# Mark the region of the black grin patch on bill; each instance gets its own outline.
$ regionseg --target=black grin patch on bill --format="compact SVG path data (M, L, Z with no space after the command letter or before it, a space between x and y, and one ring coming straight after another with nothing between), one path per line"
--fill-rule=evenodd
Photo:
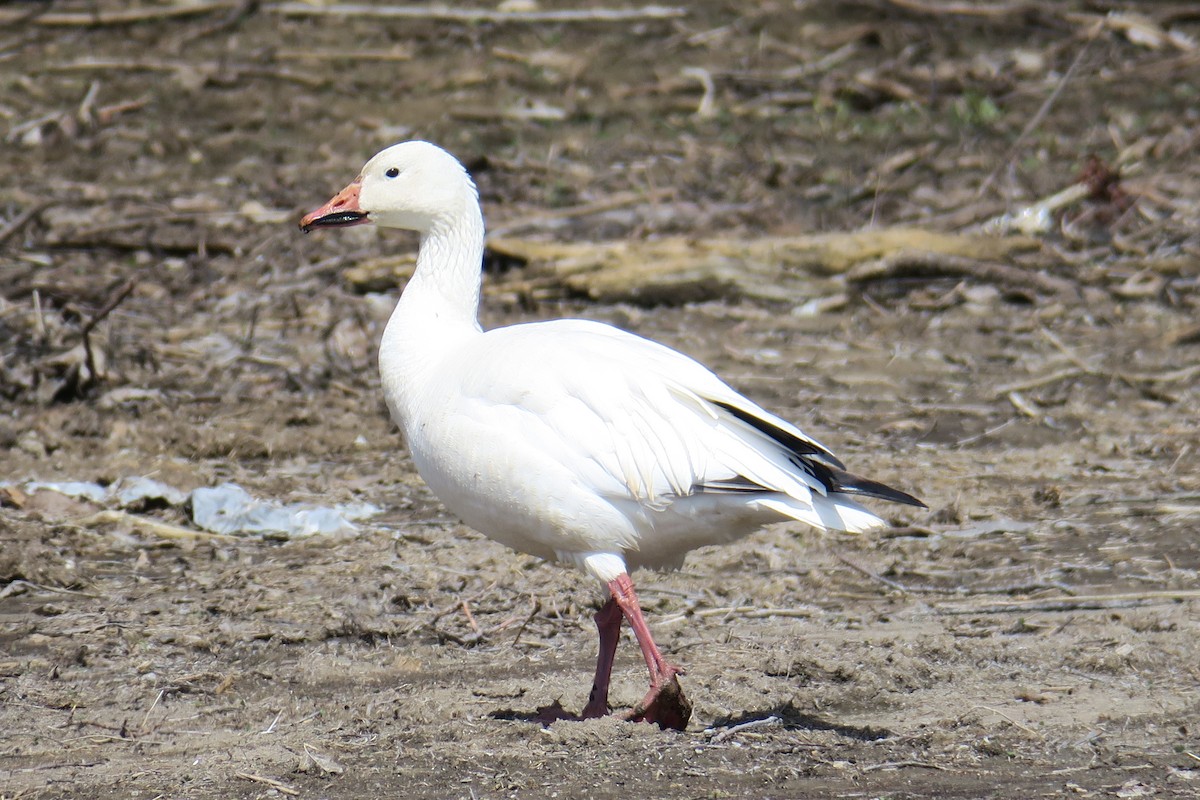
M367 218L367 214L359 211L345 211L328 214L313 220L303 227L304 233L312 229L318 227L332 227L350 225L365 221Z

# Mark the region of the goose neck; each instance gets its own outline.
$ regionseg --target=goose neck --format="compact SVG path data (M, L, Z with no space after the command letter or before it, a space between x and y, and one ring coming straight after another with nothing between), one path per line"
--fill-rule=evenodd
M409 301L407 305L421 305L441 323L467 323L476 327L480 291L484 236L483 221L477 203L468 203L461 213L437 219L422 233L415 272L404 292L402 302Z
M412 395L437 371L442 359L465 340L481 332L478 317L484 237L482 217L476 205L473 214L463 214L452 220L436 223L422 233L414 274L404 289L386 327L380 344L379 359L385 397L394 414L408 418L404 410L413 399Z

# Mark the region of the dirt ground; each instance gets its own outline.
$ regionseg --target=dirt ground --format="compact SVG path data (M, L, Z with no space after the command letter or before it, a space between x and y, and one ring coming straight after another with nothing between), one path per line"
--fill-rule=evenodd
M510 3L476 20L371 16L336 6L197 0L185 3L2 2L0 10L0 798L990 797L1200 797L1200 330L1196 319L1200 253L1200 14L1188 3L709 2L617 19L537 19L559 4ZM681 665L696 714L683 733L608 719L543 727L520 719L547 703L581 708L593 668L598 590L580 575L509 551L459 526L421 484L382 405L373 353L398 280L355 280L352 267L412 251L412 237L366 229L301 236L295 222L349 181L377 148L411 136L443 143L473 169L492 230L533 241L582 243L680 236L739 240L903 226L961 235L1088 180L1013 256L996 262L906 253L875 262L875 278L774 266L788 295L597 303L579 291L526 291L526 267L491 259L484 325L563 316L605 319L683 350L832 447L852 469L918 494L931 510L877 505L897 526L879 536L850 537L781 524L735 546L694 553L681 573L635 575L659 644ZM233 481L259 499L324 505L371 502L383 511L341 536L215 535L198 529L187 504L117 505L30 487L30 481L81 481L110 486L144 475L185 492ZM617 659L613 704L626 708L641 696L645 670L628 635Z

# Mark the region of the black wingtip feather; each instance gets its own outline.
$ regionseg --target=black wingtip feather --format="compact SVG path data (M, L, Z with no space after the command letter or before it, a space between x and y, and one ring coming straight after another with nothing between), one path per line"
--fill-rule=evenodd
M712 399L713 404L726 411L736 418L778 442L792 452L800 456L813 456L829 465L844 469L844 465L836 456L812 442L801 438L739 407Z
M845 470L844 464L835 456L814 443L799 437L739 407L720 401L712 400L713 404L726 411L739 420L766 435L796 455L793 464L807 471L827 486L829 492L860 495L928 509L926 504L913 496L879 482L857 476ZM710 487L715 490L731 491L735 490L746 491L743 486L722 485Z
M830 491L846 494L857 494L923 508L929 508L926 504L909 494L886 485L882 483L861 477L840 469L829 468L828 473L828 480Z

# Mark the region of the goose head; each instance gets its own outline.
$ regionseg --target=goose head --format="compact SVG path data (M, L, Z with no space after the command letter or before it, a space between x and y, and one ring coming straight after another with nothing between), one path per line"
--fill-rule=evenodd
M460 162L444 150L428 142L410 141L388 147L370 159L355 180L324 205L304 216L299 224L304 233L318 227L344 227L371 222L380 226L413 230L424 234L437 227L446 226L453 228L459 220L473 211L478 214L478 196L473 182Z

